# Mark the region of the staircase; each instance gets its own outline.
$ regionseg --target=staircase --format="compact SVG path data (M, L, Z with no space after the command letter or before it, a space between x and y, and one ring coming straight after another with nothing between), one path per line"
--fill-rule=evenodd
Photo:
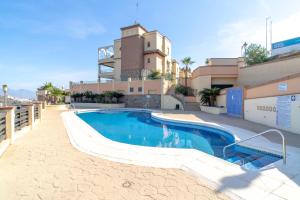
M189 111L200 111L200 107L198 102L189 102L185 101L185 97L183 95L179 95L175 94L175 87L174 85L172 86L168 89L167 94L172 96L176 99L182 103L184 110Z
M258 151L253 149L237 145L233 148L232 149L228 149L228 152L225 159L226 160L233 163L241 166L247 169L257 169L263 167L279 160L283 158L282 157L274 154L268 153L262 151Z
M200 106L199 102L185 102L184 105L184 110L189 111L200 111Z

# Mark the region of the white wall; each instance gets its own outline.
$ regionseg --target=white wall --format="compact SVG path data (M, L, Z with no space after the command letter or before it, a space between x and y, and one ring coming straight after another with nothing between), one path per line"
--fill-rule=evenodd
M161 98L162 98L161 101L161 109L170 109L175 110L176 106L176 104L180 104L179 105L181 111L183 108L183 106L181 102L172 96L170 95L162 95Z
M210 75L208 76L199 76L191 80L191 87L196 90L198 91L196 92L198 95L198 92L203 90L205 88L211 88L211 77ZM199 102L200 102L200 98L197 94L196 101Z
M295 133L300 134L300 94L296 94L296 101L292 101L291 104L291 126L289 127L280 127L276 125L276 119L277 111L276 113L277 108L276 104L277 100L277 97L269 97L263 98L249 99L245 100L244 107L244 113L245 119L251 121L266 125L280 129L286 130Z
M226 108L226 98L227 98L226 94L222 94L222 95L217 96L216 101L217 106L222 106Z

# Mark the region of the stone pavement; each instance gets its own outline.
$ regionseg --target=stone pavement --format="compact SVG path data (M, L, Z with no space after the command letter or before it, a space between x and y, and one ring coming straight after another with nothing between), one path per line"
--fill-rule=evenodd
M54 108L50 108L45 111L43 121L38 124L34 129L25 135L10 146L0 159L0 200L41 200L60 199L67 200L71 199L90 200L95 199L117 200L121 199L134 200L154 199L159 200L167 199L174 200L224 200L229 198L208 188L203 184L198 182L196 178L181 170L173 169L163 169L137 166L118 163L105 160L82 153L75 149L70 143L60 116L61 111Z

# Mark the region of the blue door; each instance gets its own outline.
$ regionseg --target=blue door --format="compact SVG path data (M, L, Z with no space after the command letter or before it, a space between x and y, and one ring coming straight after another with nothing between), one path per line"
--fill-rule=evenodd
M227 88L226 105L227 103L227 114L231 116L239 117L243 117L243 88Z

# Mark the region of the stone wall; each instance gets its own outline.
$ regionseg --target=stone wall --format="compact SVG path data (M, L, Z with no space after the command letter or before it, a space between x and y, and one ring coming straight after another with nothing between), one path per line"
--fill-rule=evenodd
M122 102L124 102L126 107L133 108L143 108L160 109L161 107L161 95L152 94L150 95L125 95L122 100ZM150 96L150 98L147 98L147 96Z

